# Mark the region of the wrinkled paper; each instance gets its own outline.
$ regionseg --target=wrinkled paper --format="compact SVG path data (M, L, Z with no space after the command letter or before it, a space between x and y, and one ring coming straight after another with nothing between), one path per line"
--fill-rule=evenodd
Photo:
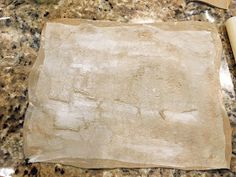
M219 74L221 62L221 42L216 29L212 24L201 22L184 22L141 24L126 24L115 22L74 20L57 20L47 23L42 33L41 47L38 58L31 72L29 80L29 105L24 126L24 154L32 162L53 162L85 168L146 167L171 167L185 169L206 169L229 168L231 155L231 130L225 109L223 105Z

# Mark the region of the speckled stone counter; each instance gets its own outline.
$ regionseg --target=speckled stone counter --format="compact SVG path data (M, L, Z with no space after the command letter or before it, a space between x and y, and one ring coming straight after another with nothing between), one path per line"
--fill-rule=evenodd
M231 170L191 171L187 171L175 169L154 168L148 169L124 169L102 170L90 170L52 164L41 163L31 164L24 158L22 146L23 144L23 138L22 129L24 121L24 117L28 104L28 97L27 82L29 73L36 59L38 50L40 46L40 34L44 23L50 19L61 18L80 18L98 20L108 20L126 22L136 22L145 20L146 22L157 21L181 21L185 20L198 21L208 21L217 25L222 39L224 51L223 56L228 61L235 87L236 85L236 66L229 43L224 25L225 20L232 16L236 15L236 0L234 0L229 10L224 10L216 8L200 3L191 2L187 0L185 4L178 0L60 0L49 3L38 4L33 0L0 0L0 167L12 167L16 173L12 176L39 176L43 177L50 176L128 176L190 176L236 176L236 102L231 99L226 99L225 104L233 129L233 156L231 164Z

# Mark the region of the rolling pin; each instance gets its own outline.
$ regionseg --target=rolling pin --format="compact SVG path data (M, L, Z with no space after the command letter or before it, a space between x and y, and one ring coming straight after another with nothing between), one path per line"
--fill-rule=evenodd
M234 57L236 60L236 16L234 17L232 17L227 20L225 24L226 26L227 31L231 46L233 51Z
M228 9L229 6L231 2L231 0L192 0L195 1L200 1L214 6L220 8L224 9Z

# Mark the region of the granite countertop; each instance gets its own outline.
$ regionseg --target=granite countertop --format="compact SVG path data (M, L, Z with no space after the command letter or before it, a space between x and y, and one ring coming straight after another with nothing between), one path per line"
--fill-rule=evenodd
M222 55L227 59L235 86L236 82L236 66L230 46L224 24L225 20L232 16L236 16L236 0L234 0L229 10L224 10L212 7L202 3L191 2L188 0L184 4L179 0L76 0L50 0L50 3L36 3L49 0L11 0L0 0L0 167L11 168L8 170L13 172L12 176L39 176L43 177L50 176L115 176L176 176L207 176L236 176L236 101L232 99L225 100L226 107L233 129L233 156L231 164L231 170L190 171L174 169L159 168L137 169L88 170L55 164L39 163L31 164L24 158L23 151L23 136L22 129L24 121L24 117L28 104L28 97L27 82L29 73L36 59L40 44L40 34L44 23L50 19L61 18L78 18L98 20L108 20L126 22L143 20L148 21L181 21L185 20L200 21L208 21L217 25L221 36L224 50ZM0 177L2 172L0 169Z

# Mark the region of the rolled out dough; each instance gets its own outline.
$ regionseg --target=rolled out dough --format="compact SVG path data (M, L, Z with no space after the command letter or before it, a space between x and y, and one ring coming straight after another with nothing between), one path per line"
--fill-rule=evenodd
M31 73L29 81L29 98L30 102L24 127L24 152L31 162L53 162L87 168L144 167L171 167L185 169L206 169L229 168L231 153L231 128L222 101L219 74L221 54L221 43L216 28L211 24L200 22L188 22L141 24L127 24L112 22L76 20L57 20L47 23L42 33L41 47L38 58Z

